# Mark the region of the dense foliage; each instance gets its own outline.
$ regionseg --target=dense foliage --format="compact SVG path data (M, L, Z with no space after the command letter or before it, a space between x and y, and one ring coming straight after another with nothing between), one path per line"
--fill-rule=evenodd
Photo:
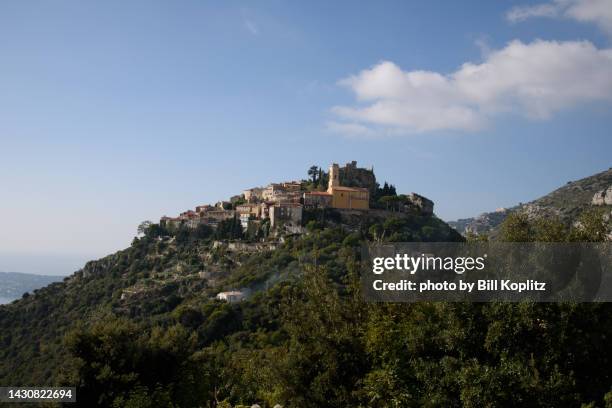
M286 407L537 406L612 406L612 316L609 304L477 304L455 303L371 304L362 301L359 284L360 244L364 241L457 240L462 239L434 217L401 216L366 222L347 228L338 223L335 214L309 213L308 233L287 238L273 250L231 252L228 247L215 245L212 231L185 230L169 232L154 224L146 226L130 248L91 264L62 283L54 284L17 303L0 308L0 381L2 385L55 384L78 385L78 406L151 407L224 407L254 404L271 407L278 403ZM502 239L516 241L600 240L597 218L586 213L578 227L569 229L561 223L517 216L509 218L502 229ZM218 291L235 287L252 291L247 301L231 304L213 299ZM215 283L199 274L214 269L220 278ZM230 221L225 231L229 234L234 228Z

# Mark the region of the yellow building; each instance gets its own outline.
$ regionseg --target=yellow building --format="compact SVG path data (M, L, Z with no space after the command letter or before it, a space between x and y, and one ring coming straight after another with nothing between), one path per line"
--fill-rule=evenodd
M335 163L330 166L329 173L329 180L327 193L332 196L331 205L333 208L348 209L369 209L369 190L365 188L348 187L340 186L339 169L339 165Z

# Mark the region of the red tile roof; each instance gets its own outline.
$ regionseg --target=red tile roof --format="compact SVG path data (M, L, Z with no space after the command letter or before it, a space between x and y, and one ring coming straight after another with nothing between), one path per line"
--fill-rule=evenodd
M309 195L324 196L331 196L331 194L326 192L318 191L313 191L311 192L306 192L305 194Z

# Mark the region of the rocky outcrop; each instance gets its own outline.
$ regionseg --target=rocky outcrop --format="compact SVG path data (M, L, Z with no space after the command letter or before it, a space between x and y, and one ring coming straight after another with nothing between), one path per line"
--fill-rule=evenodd
M450 225L462 234L472 233L477 234L487 233L501 224L508 214L508 210L504 209L501 209L494 212L488 213L484 213L474 218L460 219L456 221L452 221L448 223Z
M607 205L612 205L612 185L607 188L608 189L603 189L599 191L593 196L592 201L592 205L598 206Z
M340 183L342 186L367 188L371 194L375 192L377 185L375 176L373 170L364 168L359 168L356 161L352 161L339 169L339 173Z
M429 216L433 215L434 205L433 201L425 197L415 193L411 193L408 197L409 201L413 203L419 210L421 215Z
M103 275L104 274L111 270L111 268L117 264L119 260L119 253L115 253L107 256L103 258L96 260L87 262L83 268L75 273L75 278L81 277L86 279L95 276Z

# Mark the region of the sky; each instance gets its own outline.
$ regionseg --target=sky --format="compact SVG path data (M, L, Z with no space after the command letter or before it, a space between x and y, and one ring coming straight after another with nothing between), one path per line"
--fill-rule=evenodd
M309 166L356 161L363 167L373 167L379 182L392 182L399 192L416 192L434 200L436 215L448 221L535 199L566 183L610 168L612 147L612 0L493 1L303 1L130 1L0 1L0 210L4 216L0 234L0 270L68 275L88 261L129 246L139 223L230 197L244 189L277 181L305 178Z

